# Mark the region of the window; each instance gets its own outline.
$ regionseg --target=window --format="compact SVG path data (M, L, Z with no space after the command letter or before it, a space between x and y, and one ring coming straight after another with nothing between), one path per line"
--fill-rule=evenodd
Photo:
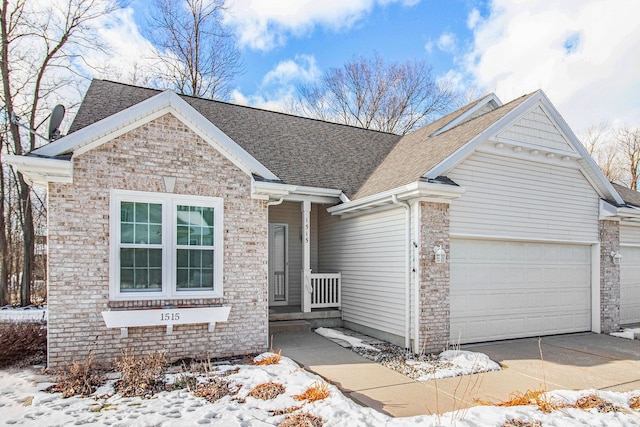
M222 297L222 224L223 204L222 199L157 193L112 190L111 205L111 259L110 276L111 289L110 296L113 300Z

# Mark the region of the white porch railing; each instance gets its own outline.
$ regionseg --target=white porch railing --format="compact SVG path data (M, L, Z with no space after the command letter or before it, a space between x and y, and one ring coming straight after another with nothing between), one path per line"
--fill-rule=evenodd
M311 297L311 308L324 308L341 307L341 273L311 273L311 284L312 288Z

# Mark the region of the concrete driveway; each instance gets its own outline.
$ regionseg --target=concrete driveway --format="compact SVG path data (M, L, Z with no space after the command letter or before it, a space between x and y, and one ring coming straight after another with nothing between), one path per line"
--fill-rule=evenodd
M495 402L507 400L512 393L530 390L581 389L594 389L620 391L640 390L640 342L591 333L585 333L545 337L524 339L469 345L463 345L462 349L484 353L505 367L501 371L423 382L417 382L407 377L361 357L350 350L312 332L294 332L274 335L274 350L282 349L282 353L307 369L318 374L342 389L344 394L363 404L391 415L399 417L446 412L476 405L478 401Z

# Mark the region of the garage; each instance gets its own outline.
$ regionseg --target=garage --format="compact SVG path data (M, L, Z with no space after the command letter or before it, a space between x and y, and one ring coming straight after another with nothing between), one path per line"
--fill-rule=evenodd
M620 250L622 257L620 273L620 323L624 325L638 323L640 323L640 247L621 244Z
M451 338L453 342L467 343L574 332L591 331L591 246L585 245L513 241L462 239L451 239L451 282L450 294Z

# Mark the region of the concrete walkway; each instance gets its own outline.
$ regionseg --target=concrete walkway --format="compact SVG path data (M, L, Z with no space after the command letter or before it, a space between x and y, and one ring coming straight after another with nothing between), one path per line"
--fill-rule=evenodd
M640 389L640 342L590 333L543 337L541 343L543 360L541 360L538 339L534 338L462 346L462 349L484 353L505 367L501 371L423 382L417 382L403 375L363 358L355 353L313 332L293 332L273 335L273 349L282 349L282 354L294 360L306 369L319 375L340 388L344 394L362 404L396 417L447 412L476 405L478 401L497 402L507 400L511 393L530 390L579 389L595 389L625 391Z

